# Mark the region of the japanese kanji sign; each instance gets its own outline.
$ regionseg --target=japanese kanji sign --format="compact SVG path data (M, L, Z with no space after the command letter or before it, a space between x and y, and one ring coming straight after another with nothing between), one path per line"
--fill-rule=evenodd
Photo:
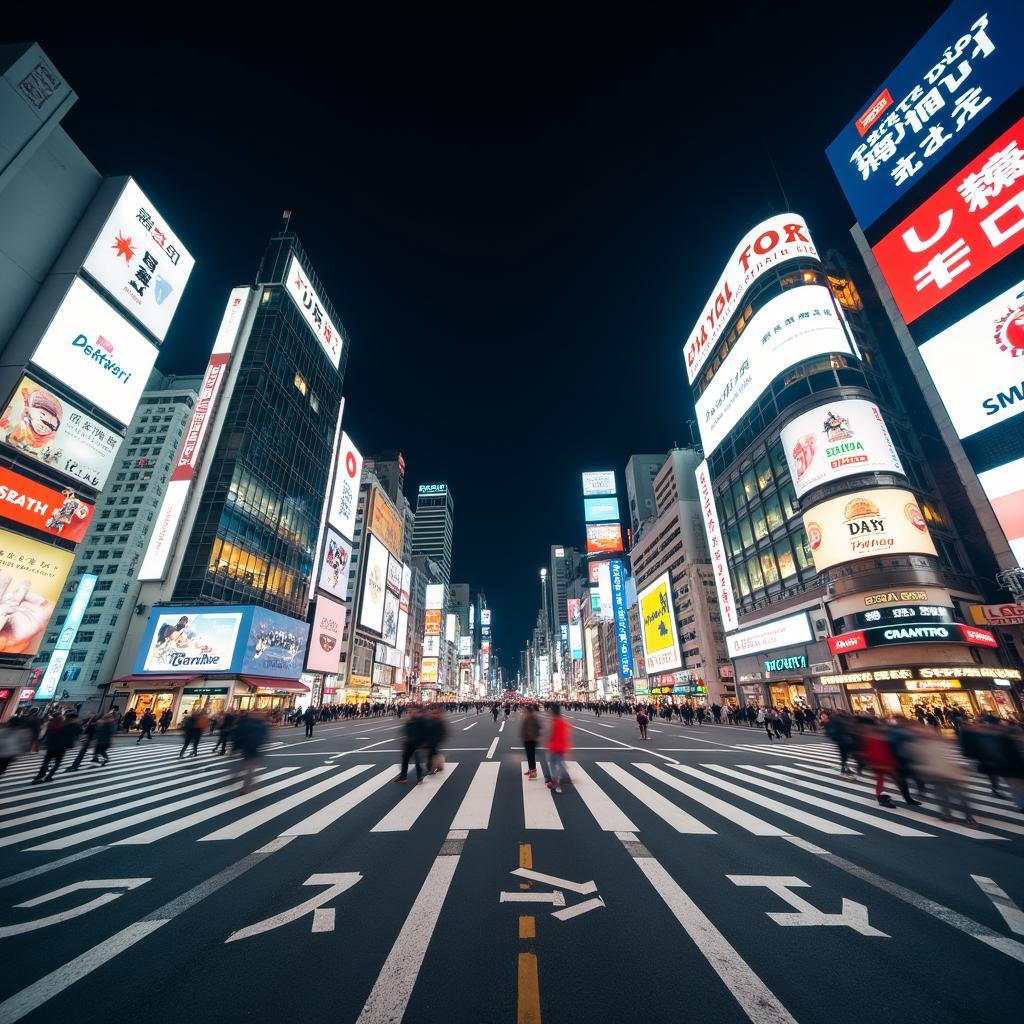
M910 323L1024 244L1024 117L947 182L872 249L905 321Z
M286 290L302 314L305 321L316 337L335 369L339 366L343 342L343 336L325 311L324 304L310 282L308 275L293 254L289 265L288 274L283 283Z
M723 539L720 531L718 514L711 483L707 460L705 459L696 470L696 476L703 518L708 541L708 548L714 574L718 601L722 617L722 624L725 631L738 629L738 620L733 587Z
M867 227L913 187L914 180L935 165L1024 84L1024 65L1019 58L1019 42L1024 32L1024 6L1017 0L957 0L873 94L862 113L842 130L826 152L847 199L862 227Z

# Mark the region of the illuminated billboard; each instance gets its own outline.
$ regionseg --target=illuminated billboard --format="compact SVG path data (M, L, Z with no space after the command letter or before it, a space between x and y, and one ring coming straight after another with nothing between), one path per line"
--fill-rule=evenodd
M620 679L626 681L633 679L633 663L625 592L626 588L626 574L624 565L621 560L616 559L609 562L609 571L612 593L613 618Z
M585 496L612 495L616 493L616 485L614 471L600 471L598 472L587 472L582 474L583 493Z
M385 593L384 599L381 638L383 644L393 647L397 645L398 638L400 610L399 603L399 596L390 590Z
M369 530L387 547L391 554L397 556L401 555L403 530L402 522L381 491L375 487L371 487L371 495L369 521Z
M665 572L637 594L641 624L641 634L647 672L662 672L682 668L682 660L674 611L669 573Z
M726 644L729 657L734 659L742 656L795 645L811 643L815 640L807 612L800 612L789 616L747 628L726 637Z
M245 615L243 608L222 609L206 606L153 610L136 666L136 673L180 673L197 674L233 671L236 665L235 654Z
M570 653L573 660L583 660L583 644L581 622L581 608L579 599L569 598L567 602L567 609Z
M0 442L84 485L98 490L103 488L122 440L121 435L103 425L73 404L27 376L22 376L0 419Z
M603 561L598 564L598 579L596 591L597 599L597 615L603 621L611 621L613 614L613 606L609 562Z
M389 557L388 564L386 584L387 588L398 596L402 591L403 571L404 567L402 563L393 557Z
M619 508L617 498L613 497L589 497L584 499L585 521L589 523L594 522L617 522L619 518Z
M705 363L716 349L723 330L740 307L741 302L752 285L765 273L784 261L801 257L817 258L817 253L804 218L792 213L784 213L769 218L748 231L735 249L694 327L684 348L684 355L689 384L693 384Z
M1017 0L956 0L934 24L890 75L871 93L857 118L846 126L828 148L826 154L860 225L869 226L966 138L1024 84L1024 67L1019 58L1019 42L1024 34L1024 10Z
M363 459L347 434L342 432L335 478L327 520L341 535L349 540L353 539L358 506L358 500L361 478Z
M0 627L0 654L36 655L75 557L73 552L31 539L0 528L0 597L4 607L3 623Z
M822 285L802 285L788 290L770 300L753 315L713 379L696 401L696 412L705 456L709 458L777 376L791 366L816 356L834 353L856 355L845 322L837 311L831 291Z
M311 628L306 668L311 671L335 674L339 673L345 617L345 609L343 605L323 595L317 595Z
M439 659L436 657L425 658L421 660L420 681L421 685L435 685L438 681L438 671Z
M872 489L831 499L815 506L804 514L803 519L816 570L820 572L830 567L861 558L880 555L917 554L937 555L923 515L912 493L899 489Z
M797 498L814 488L856 474L872 472L887 472L903 474L904 470L880 411L873 403L859 399L834 401L802 414L785 425L780 433Z
M707 460L705 458L695 472L703 520L708 543L708 549L715 578L716 594L722 618L723 628L727 631L738 629L738 620L733 587L722 535L719 516L713 492Z
M352 545L332 529L328 527L325 531L324 549L319 574L318 585L328 593L342 600L346 600L352 550Z
M492 621L492 610L489 608L483 608L481 611L481 626L490 626Z
M0 517L73 542L80 542L92 520L93 506L76 495L71 487L58 491L37 483L19 473L0 467Z
M365 556L366 564L359 618L359 625L379 635L382 631L388 559L389 555L383 544L372 535L368 535Z
M133 179L128 179L85 260L82 267L110 296L161 341L165 338L195 263L194 259Z
M49 373L62 384L126 426L132 418L157 356L157 348L83 281L75 278L31 356L31 362Z
M437 657L440 653L440 635L426 635L423 640L422 646L423 654L427 656Z
M586 524L586 549L588 553L614 553L622 550L622 534L620 524Z
M34 696L36 700L51 699L55 694L56 688L62 677L64 667L75 640L79 628L98 579L94 574L84 573L79 578L72 602L55 646Z
M444 603L445 589L444 584L429 584L426 586L425 599L425 608L429 610L441 609Z
M326 312L324 304L312 286L305 271L292 253L287 275L283 283L285 289L335 369L339 366L343 343L343 334L332 322Z
M282 678L297 679L301 676L306 659L307 644L310 628L308 623L264 608L249 606L248 611L248 634L244 649L240 649L241 663L239 671L249 674Z
M442 621L442 613L440 609L428 609L425 611L424 624L424 632L425 636L440 636Z
M1000 526L1019 565L1024 567L1024 457L978 474L981 485L992 506Z

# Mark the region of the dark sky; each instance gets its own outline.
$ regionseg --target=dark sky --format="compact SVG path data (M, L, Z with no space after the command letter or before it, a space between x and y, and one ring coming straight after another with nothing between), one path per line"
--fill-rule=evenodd
M413 14L375 4L328 20L313 7L279 5L279 21L249 12L219 26L190 14L179 40L173 22L140 23L120 5L108 16L90 7L88 28L57 18L4 26L10 42L37 38L80 97L64 126L102 173L134 175L198 261L157 366L168 371L201 372L230 286L252 282L265 243L285 207L353 341L346 382L346 427L365 453L396 447L405 453L411 494L420 481L447 480L455 495L455 578L485 590L494 610L496 648L512 668L539 606L538 571L552 543L583 544L579 472L602 467L622 472L629 455L688 443L691 412L681 346L739 236L757 220L786 208L766 153L771 150L791 207L806 216L820 251L835 245L856 260L848 229L852 219L824 157L825 147L946 5L888 0L840 6L817 3L671 5L529 15L515 6L447 19L428 3Z

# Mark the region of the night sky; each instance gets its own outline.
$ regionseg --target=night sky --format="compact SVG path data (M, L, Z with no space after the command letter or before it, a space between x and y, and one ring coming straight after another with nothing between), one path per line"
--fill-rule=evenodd
M584 546L579 472L614 467L620 478L629 455L688 443L691 412L681 346L739 236L759 219L787 208L767 155L772 154L791 207L806 216L820 251L839 247L866 281L847 231L852 219L824 157L825 147L944 8L944 3L890 2L838 6L814 3L711 5L697 13L628 5L576 14L482 13L446 18L426 4L408 14L376 4L327 21L315 8L280 6L278 22L249 11L219 26L189 15L188 34L175 39L173 22L141 22L119 5L108 15L89 9L89 29L60 18L4 24L8 41L38 40L80 97L63 125L102 173L134 175L198 261L157 366L165 371L202 372L230 286L252 283L266 241L285 208L353 341L346 380L346 427L365 454L398 447L407 458L409 495L419 482L447 480L455 496L455 579L485 590L494 612L496 649L513 672L539 605L538 572L553 542Z

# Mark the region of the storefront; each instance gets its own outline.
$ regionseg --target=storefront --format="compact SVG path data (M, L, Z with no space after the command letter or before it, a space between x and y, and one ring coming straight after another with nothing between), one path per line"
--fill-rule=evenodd
M111 707L116 708L122 715L133 710L139 719L148 709L159 719L166 709L171 709L173 721L177 722L179 717L176 710L183 687L192 685L203 678L195 675L191 676L130 675L113 681Z
M274 719L283 718L287 711L296 706L309 706L310 689L306 684L299 681L265 677L239 676L233 691L233 707L239 710L258 711L268 714Z

